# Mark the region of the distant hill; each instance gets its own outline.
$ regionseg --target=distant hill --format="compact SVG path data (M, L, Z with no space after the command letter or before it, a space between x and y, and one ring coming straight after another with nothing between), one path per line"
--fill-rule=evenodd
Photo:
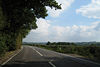
M93 45L100 46L100 42L75 42L75 44L80 45Z

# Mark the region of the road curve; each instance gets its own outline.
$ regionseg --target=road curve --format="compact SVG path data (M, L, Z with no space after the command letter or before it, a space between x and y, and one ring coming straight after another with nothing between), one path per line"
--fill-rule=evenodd
M23 48L21 52L19 53L4 65L1 67L100 67L100 64L95 63L87 60L84 60L77 58L72 57L65 54L63 54L52 51L40 48L31 46L23 46Z

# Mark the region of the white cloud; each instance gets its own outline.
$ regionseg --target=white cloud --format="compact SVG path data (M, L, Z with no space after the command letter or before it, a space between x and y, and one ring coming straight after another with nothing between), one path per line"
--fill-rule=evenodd
M64 27L60 26L54 26L50 25L51 21L49 20L40 19L37 21L38 29L34 30L31 30L30 34L22 41L34 42L38 42L53 41L68 41L72 42L73 40L73 42L82 41L100 41L100 35L99 37L100 33L100 22L99 21L97 22L90 23L92 24L90 25L85 26L87 25L81 25L77 26L79 25L67 26Z
M41 33L43 35L48 35L49 33L48 29L50 25L49 23L51 22L48 20L46 20L41 18L37 20L37 26L38 26L37 30L31 30L36 33Z
M56 10L53 8L52 10L49 6L48 8L47 6L48 12L49 13L51 17L58 17L62 12L70 7L70 5L75 1L73 0L55 0L59 3L57 4L63 4L61 5L62 9L60 10Z
M91 0L91 3L87 5L83 6L80 6L82 7L76 10L77 13L81 13L82 15L87 17L90 18L100 19L100 0Z

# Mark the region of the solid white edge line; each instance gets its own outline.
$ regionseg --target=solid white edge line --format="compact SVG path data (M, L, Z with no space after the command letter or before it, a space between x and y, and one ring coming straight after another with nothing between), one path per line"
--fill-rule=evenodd
M51 62L48 63L53 67L57 67Z
M41 56L43 56L40 52L33 48L33 50L34 50Z
M6 61L1 64L2 66L6 64L8 62L19 53L20 53L20 52L23 48L23 45L21 49L18 53L15 54L10 58Z

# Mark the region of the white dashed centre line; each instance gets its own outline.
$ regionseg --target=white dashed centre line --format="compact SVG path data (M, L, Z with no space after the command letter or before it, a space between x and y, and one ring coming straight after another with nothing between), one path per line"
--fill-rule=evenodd
M43 56L40 52L33 48L33 50L37 52L40 56Z
M34 48L32 48L33 50L37 52L40 56L43 56L41 53ZM53 61L52 59L50 62L48 62L52 67L56 67L51 61Z
M57 67L51 62L48 63L53 67Z

